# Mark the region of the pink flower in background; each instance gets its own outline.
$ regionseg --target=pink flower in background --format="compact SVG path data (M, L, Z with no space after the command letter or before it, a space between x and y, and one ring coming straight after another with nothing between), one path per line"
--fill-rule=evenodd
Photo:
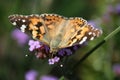
M15 39L20 46L22 46L27 42L29 38L26 34L22 32L18 29L15 29L13 30L11 35L13 39Z
M37 71L33 70L29 70L31 71L26 72L25 76L25 80L38 80L36 79L38 75Z

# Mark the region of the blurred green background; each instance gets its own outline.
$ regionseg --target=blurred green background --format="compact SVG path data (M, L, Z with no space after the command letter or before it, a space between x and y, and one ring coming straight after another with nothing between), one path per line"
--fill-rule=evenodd
M95 39L96 40L89 42L86 47L85 45L84 47L79 49L74 55L67 59L71 59L71 61L69 61L69 65L70 65L74 64L74 60L76 62L88 51L106 36L109 34L119 26L120 26L120 1L118 0L0 0L0 80L25 80L25 74L31 70L32 70L36 71L38 75L36 80L39 80L39 77L43 75L50 74L51 70L53 70L54 66L49 66L47 62L47 60L43 60L37 59L34 55L34 53L31 53L28 48L29 48L28 43L28 39L26 39L25 43L23 40L23 44L18 41L22 39L20 38L15 38L14 31L15 29L11 24L8 19L8 16L14 14L19 14L26 15L35 14L50 13L54 13L62 15L68 17L81 17L87 20L88 21L93 22L95 26L100 27L103 31L102 37ZM106 42L105 44L98 49L91 55L77 68L76 69L75 76L76 76L80 79L72 79L68 78L68 80L120 80L120 31L119 33Z

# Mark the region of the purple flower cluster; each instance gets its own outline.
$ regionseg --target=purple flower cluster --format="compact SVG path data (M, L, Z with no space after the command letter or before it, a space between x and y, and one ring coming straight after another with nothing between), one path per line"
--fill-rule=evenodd
M29 71L25 73L25 80L38 80L37 78L39 78L39 80L53 80L58 80L58 78L54 76L47 75L41 76L39 76L38 72L35 70L29 70Z
M65 56L68 56L73 54L73 52L74 52L82 46L80 45L75 45L70 47L64 48L58 51L58 56L63 56L61 57ZM83 45L84 45L84 44L83 43Z
M14 29L16 30L13 30L11 34L12 38L16 40L19 45L22 46L27 42L29 38L26 34L22 32L18 29Z
M60 61L60 59L64 57L65 56L69 56L70 55L80 47L80 45L77 45L66 48L64 48L60 50L55 54L54 55L50 53L50 48L47 46L39 42L40 41L29 40L28 46L29 45L30 46L29 49L31 51L36 51L35 55L36 57L41 59L48 58L50 58L48 60L48 64L51 65L52 65Z
M29 50L32 51L35 49L42 47L41 46L39 41L29 40L28 46L29 45L30 46Z
M59 79L53 76L43 76L39 79L42 80L57 80Z
M55 57L48 60L49 64L51 65L57 63L55 62L59 62L60 58L56 56Z
M59 50L58 54L59 56L70 55L72 54L72 51L69 49L63 49Z
M25 75L25 80L36 80L36 78L38 75L37 71L33 70L28 71Z
M101 24L106 24L107 26L110 22L111 24L112 19L112 16L116 15L119 16L120 14L120 3L115 4L114 6L112 5L108 5L104 14L103 13L102 22Z
M108 15L113 14L120 14L120 3L116 4L115 6L111 5L110 4L107 8L107 11Z

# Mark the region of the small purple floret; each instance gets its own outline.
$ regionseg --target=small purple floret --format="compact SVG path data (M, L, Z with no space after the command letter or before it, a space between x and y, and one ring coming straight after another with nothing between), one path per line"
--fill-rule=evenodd
M16 30L13 30L11 35L13 39L15 39L20 46L22 46L27 42L29 38L26 34L22 32L18 29L14 29Z
M53 58L51 59L48 60L48 61L50 65L51 65L55 63Z
M66 51L67 55L71 55L72 53L73 52L69 49L65 49L65 53Z
M60 59L60 58L56 56L55 58L54 56L54 62L58 62Z
M68 49L67 48L59 50L58 55L62 56L67 55L71 55L72 53L71 49Z
M43 76L39 79L42 80L57 80L59 79L53 76Z
M37 75L38 75L37 71L33 70L28 71L25 75L25 80L36 80Z
M49 64L51 65L57 62L59 62L60 58L56 56L55 57L48 60Z
M39 41L29 40L28 46L29 45L30 46L29 50L32 51L35 49L42 47L41 46Z

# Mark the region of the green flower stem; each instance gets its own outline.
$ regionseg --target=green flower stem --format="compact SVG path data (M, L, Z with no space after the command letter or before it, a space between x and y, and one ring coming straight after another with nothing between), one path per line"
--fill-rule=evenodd
M93 53L91 52L93 52L101 46L108 40L118 33L120 30L120 26L111 33L107 36L94 47L85 54L73 67L72 69L74 69L72 70L76 69L77 66L83 61L91 54Z
M120 25L118 28L114 30L114 31L104 38L105 42L106 41L115 35L120 31Z

